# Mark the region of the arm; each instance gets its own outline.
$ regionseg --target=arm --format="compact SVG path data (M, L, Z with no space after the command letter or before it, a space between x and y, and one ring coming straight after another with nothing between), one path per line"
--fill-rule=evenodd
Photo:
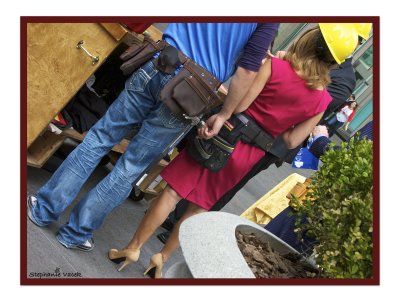
M218 114L211 116L207 121L207 127L204 127L198 131L200 137L203 138L208 139L217 134L225 121L235 112L237 107L250 88L258 73L263 60L266 56L268 49L276 34L279 27L279 23L260 23L244 48L243 53L238 64L238 68L232 78L228 94L223 107L222 111Z
M261 61L265 58L268 51L274 40L277 33L279 27L279 23L259 23L255 31L244 48L243 53L238 64L240 67L256 72L260 69Z
M237 113L245 111L257 97L265 86L269 80L271 75L271 59L267 59L266 61L260 69L260 70L252 85L246 94L240 102L240 104L235 108L234 113Z
M245 96L248 92L257 77L257 72L247 70L239 66L233 77L229 86L229 91L227 96L224 102L223 107L219 114L225 118L225 120L229 119L241 101Z
M245 69L239 67L234 76L231 82L228 95L220 112L210 117L207 121L205 126L198 130L198 133L201 138L208 139L218 134L218 133L225 121L229 119L233 113L243 112L255 99L264 87L270 76L271 72L270 68L271 64L271 60L267 60L258 73L252 72L251 77ZM243 81L243 78L247 72L247 80Z
M356 114L356 112L354 109L353 112L352 111L348 119L347 120L348 123L350 123L353 119Z
M344 128L346 132L347 130L350 122L351 122L355 115L355 110L353 110L353 111L349 117L346 123L345 122L345 126Z
M329 145L330 145L331 141L328 137L324 136L321 136L314 140L309 149L309 150L313 155L319 159L327 150Z
M309 148L309 150L315 157L319 158L326 152L327 148L327 147L330 143L329 135L327 127L324 125L319 125L314 128L314 129L312 133L313 137L313 141Z
M256 77L257 72L250 71L239 66L231 80L228 94L224 102L222 110L220 112L209 117L206 123L206 126L202 126L198 131L198 137L205 139L209 139L216 135L217 135L225 121L229 119L232 113L238 105L243 97L249 89L249 88Z
M268 50L276 35L279 27L279 23L259 23L256 30L254 32L244 48L243 53L238 63L238 68L233 77L229 88L229 92L225 102L222 114L229 119L232 113L236 111L237 113L237 107L251 86L256 77L257 73L261 72L262 64L267 55Z
M284 132L282 136L285 143L289 149L292 149L300 145L313 130L321 118L323 114L323 112L320 113L300 123L292 128L289 129L285 132Z

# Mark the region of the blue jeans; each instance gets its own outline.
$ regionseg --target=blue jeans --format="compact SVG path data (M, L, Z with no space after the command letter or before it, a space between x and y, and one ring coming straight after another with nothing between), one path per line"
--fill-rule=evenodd
M147 168L163 152L177 143L191 127L189 123L175 117L163 103L159 102L159 92L172 76L160 72L155 68L153 62L149 61L126 81L125 88L111 106L103 117L92 127L81 144L65 159L63 163L44 186L39 189L36 196L38 200L32 211L32 215L39 225L47 225L57 220L61 214L71 203L76 197L85 182L103 157L130 132L134 124L141 123L142 125L138 133L132 140L124 154L119 159L111 172L78 202L72 211L68 223L60 228L57 238L68 246L79 245L92 237L92 232L100 227L108 214L128 197L134 184Z
M328 119L326 123L329 129L330 135L332 135L345 123L340 121L339 121L336 116L336 114L335 114L330 118Z
M333 114L326 122L326 124L330 127L334 125L334 124L338 122L336 115L337 114Z

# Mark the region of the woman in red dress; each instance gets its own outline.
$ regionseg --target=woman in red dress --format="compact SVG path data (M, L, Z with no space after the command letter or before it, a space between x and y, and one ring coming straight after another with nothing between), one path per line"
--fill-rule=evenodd
M281 58L268 58L260 70L252 86L243 99L236 103L232 101L224 103L222 110L208 119L206 125L199 130L199 136L206 139L210 138L217 134L223 124L233 113L244 112L253 119L267 132L274 137L282 134L285 142L289 148L295 148L309 135L320 120L331 99L325 87L330 83L329 71L336 63L340 63L355 50L358 35L350 29L333 43L332 38L334 34L321 25L304 33ZM179 245L178 237L179 227L183 220L195 214L210 210L217 200L239 182L258 161L265 155L264 151L254 146L239 141L227 165L221 171L214 173L199 165L183 150L161 174L168 185L159 197L154 201L141 222L133 238L124 250L110 249L109 254L110 260L125 259L119 271L130 263L138 260L141 247L168 216L178 202L183 198L191 202L187 211L176 225L163 249L152 257L145 274L152 270L155 278L160 278L163 265ZM341 53L340 59L335 51L343 42L343 35L347 41L347 52ZM349 40L354 46L348 47Z

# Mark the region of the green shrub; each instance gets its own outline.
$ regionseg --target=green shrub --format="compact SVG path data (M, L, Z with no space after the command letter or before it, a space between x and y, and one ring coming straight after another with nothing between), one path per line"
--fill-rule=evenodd
M372 141L352 139L347 143L342 143L338 149L330 149L321 158L323 165L312 177L311 191L307 194L307 199L303 202L303 206L298 206L298 216L306 216L307 223L301 224L299 218L296 224L298 232L305 231L319 242L315 247L316 255L316 261L325 277L336 278L372 278L372 178L373 174L372 165Z

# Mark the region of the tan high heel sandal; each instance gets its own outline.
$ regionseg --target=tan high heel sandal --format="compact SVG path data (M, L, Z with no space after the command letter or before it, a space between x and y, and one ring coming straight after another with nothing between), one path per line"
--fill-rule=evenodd
M155 254L151 257L149 266L148 267L144 273L144 275L149 274L150 277L155 279L162 278L162 269L164 264L162 254L160 253L156 253L158 254Z
M123 261L122 265L120 266L118 270L119 272L123 270L126 266L133 262L135 262L138 260L140 253L140 249L135 250L133 249L124 249L120 251L116 249L110 249L108 253L108 256L110 260L116 263L120 263Z

